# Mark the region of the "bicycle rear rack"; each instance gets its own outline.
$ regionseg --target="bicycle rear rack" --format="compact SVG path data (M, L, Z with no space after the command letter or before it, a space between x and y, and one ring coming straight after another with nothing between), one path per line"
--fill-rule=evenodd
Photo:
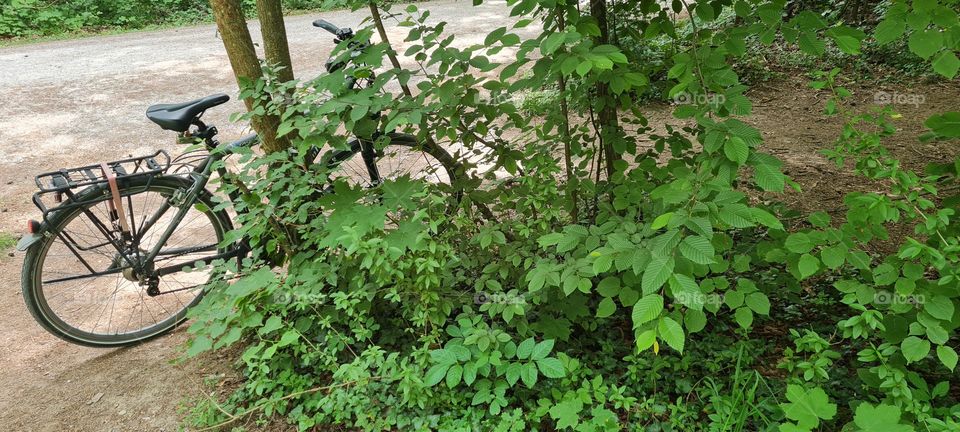
M33 196L33 202L42 212L44 221L46 221L49 213L103 201L110 198L109 189L103 188L106 193L88 197L82 192L92 187L108 184L108 177L99 163L73 168L66 168L37 175L34 180L39 190ZM152 155L119 160L105 163L116 177L117 182L121 183L133 178L163 174L169 169L171 162L169 154L163 150L159 150Z

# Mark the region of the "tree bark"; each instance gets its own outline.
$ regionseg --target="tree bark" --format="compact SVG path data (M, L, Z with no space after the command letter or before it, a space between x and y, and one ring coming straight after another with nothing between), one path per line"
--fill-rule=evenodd
M257 12L261 27L261 33L264 44L264 51L267 62L271 65L282 67L278 72L278 79L283 82L294 80L293 68L287 38L280 0L256 0Z
M217 26L237 81L240 87L261 78L263 74L246 22L239 0L211 0L211 5ZM289 140L277 137L277 129L280 122L279 117L273 115L255 116L250 122L260 137L264 149L267 153L289 148ZM248 110L253 109L253 101L250 97L244 100Z
M595 86L597 98L604 105L598 114L598 121L600 125L600 135L602 143L602 148L605 158L605 168L608 178L614 173L614 162L619 160L619 156L614 149L612 141L618 136L619 126L617 109L615 100L610 94L607 83L598 82ZM601 34L596 38L597 45L609 43L609 31L606 0L590 0L591 15L595 18Z

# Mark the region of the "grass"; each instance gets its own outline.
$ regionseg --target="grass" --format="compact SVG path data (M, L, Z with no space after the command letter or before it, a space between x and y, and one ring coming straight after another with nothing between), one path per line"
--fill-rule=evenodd
M4 252L14 247L18 241L16 236L12 234L5 232L0 232L0 251Z

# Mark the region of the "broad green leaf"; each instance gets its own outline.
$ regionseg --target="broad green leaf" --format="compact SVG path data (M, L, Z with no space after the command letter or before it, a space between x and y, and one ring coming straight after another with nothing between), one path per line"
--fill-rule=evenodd
M735 320L742 328L749 329L752 325L754 318L753 313L750 308L746 307L738 307L735 312Z
M690 309L685 312L684 317L684 325L689 333L695 333L700 331L706 326L707 320L706 314L704 312Z
M450 367L447 373L445 382L448 388L452 388L458 385L461 381L463 370L462 365L454 365Z
M917 31L912 33L908 40L908 46L911 52L925 59L929 58L943 47L943 37L939 30L933 29Z
M960 70L960 61L954 52L948 50L944 50L934 58L932 64L934 71L952 80L957 74L958 70Z
M798 264L798 269L801 275L801 279L805 279L810 276L811 276L817 272L820 264L817 258L809 254L803 254L800 258Z
M785 241L784 245L789 251L802 254L810 252L817 244L805 233L801 232L797 232L789 235Z
M921 339L915 336L909 336L901 342L901 350L904 357L908 363L916 362L926 358L930 351L931 347L930 342L924 339Z
M755 312L762 315L769 315L770 305L768 297L764 294L760 292L756 292L746 295L745 302L748 307Z
M665 227L669 223L672 218L674 214L673 212L667 212L655 218L651 225L651 229L656 230Z
M915 430L912 426L900 424L901 412L896 406L882 404L875 406L865 402L858 406L855 414L854 421L860 432L912 432Z
M809 55L820 56L825 52L825 44L823 40L818 39L816 34L812 32L801 32L797 42L800 49Z
M847 250L846 246L841 243L821 250L821 259L825 266L831 269L836 269L840 267L844 264L846 258Z
M659 317L663 310L664 304L662 296L658 295L649 295L642 298L635 303L632 313L633 328L636 328Z
M670 279L670 287L673 295L677 302L692 309L701 310L704 303L704 298L699 287L694 279L688 276L680 274L673 274Z
M545 358L552 350L554 346L555 340L553 339L548 339L536 344L531 354L530 359L533 360L539 360Z
M428 370L424 378L424 382L425 386L430 387L435 385L442 381L450 367L450 364L439 364L435 365Z
M644 271L641 282L642 292L645 295L653 293L660 289L673 273L675 264L673 256L654 256L649 263Z
M610 316L616 311L617 307L613 299L609 297L605 297L599 304L596 313L596 317L601 318L605 318Z
M775 166L767 164L762 164L754 167L754 177L756 184L766 191L783 192L786 179L785 175Z
M538 373L537 365L532 362L530 363L526 363L521 369L520 374L520 378L526 387L531 388L537 383Z
M749 147L743 139L737 136L731 136L724 144L724 153L728 160L735 162L739 165L743 165L747 160L749 156Z
M955 350L951 347L944 345L942 346L938 346L936 352L938 358L945 367L952 371L956 368L958 361L958 355Z
M546 378L563 378L565 375L565 371L561 361L559 359L552 357L548 357L536 361L537 368Z
M679 244L679 250L684 257L698 264L713 264L715 261L714 257L716 253L714 248L709 239L702 236L696 235L687 237Z
M681 353L683 352L685 340L685 335L681 325L669 317L664 317L659 323L658 328L658 332L661 338L672 348Z
M960 137L960 112L954 111L938 115L934 115L930 117L925 121L924 125L932 130L937 135L950 138Z
M945 296L939 295L929 297L924 304L924 310L932 316L941 320L950 321L954 314L955 308L951 299Z
M820 425L821 420L830 420L836 415L837 409L836 404L831 403L825 391L819 387L808 390L799 385L792 384L787 387L786 397L789 402L780 404L785 414L788 419L796 421L798 426L807 430L815 428Z
M878 44L883 45L893 41L901 37L904 33L906 29L906 24L904 20L887 18L880 22L874 30L874 36Z
M518 359L525 359L529 358L533 351L535 347L535 340L532 338L528 338L520 343L517 347L516 355Z

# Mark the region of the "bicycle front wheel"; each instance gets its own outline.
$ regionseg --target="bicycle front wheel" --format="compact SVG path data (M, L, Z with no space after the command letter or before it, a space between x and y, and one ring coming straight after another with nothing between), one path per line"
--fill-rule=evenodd
M109 347L134 344L167 332L185 320L187 309L201 300L205 285L213 276L213 269L207 263L226 254L236 246L222 246L224 234L233 227L225 211L217 211L209 193L203 192L180 219L175 216L183 203L178 203L191 182L177 177L157 177L150 179L131 179L122 185L123 216L130 222L130 235L123 239L110 220L110 211L105 200L51 213L44 239L31 246L25 257L22 276L23 296L32 315L49 332L69 342L88 346ZM77 202L103 195L107 190L100 186L80 193ZM161 243L164 233L172 226L172 233ZM154 250L159 251L153 258L149 257Z

